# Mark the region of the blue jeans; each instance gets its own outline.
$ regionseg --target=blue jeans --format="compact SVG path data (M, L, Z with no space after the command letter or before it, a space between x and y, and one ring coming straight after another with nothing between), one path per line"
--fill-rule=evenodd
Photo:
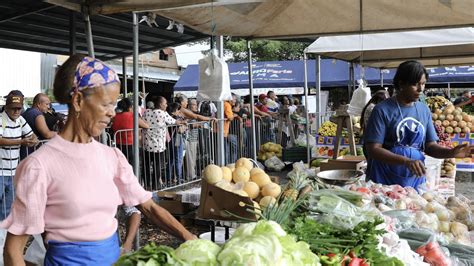
M0 188L0 219L3 220L9 215L14 198L13 177L14 176L0 176L0 183L1 181Z
M170 180L172 181L174 176L173 173L175 173L179 183L183 181L182 172L185 143L184 144L184 139L180 137L174 140L178 142L179 143L173 142L172 146L173 152L169 162Z
M232 134L230 134L226 137L225 142L225 160L226 165L228 164L235 163L238 158L237 159L238 153L238 145L237 136Z

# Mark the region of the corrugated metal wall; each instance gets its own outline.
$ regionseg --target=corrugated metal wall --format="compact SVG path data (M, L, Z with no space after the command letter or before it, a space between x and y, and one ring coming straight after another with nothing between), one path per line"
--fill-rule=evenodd
M6 49L0 48L0 96L5 96L10 91L14 89L21 90L26 97L32 97L41 91L41 70L40 72L41 58L40 53Z
M46 93L49 89L52 91L54 79L56 71L57 61L57 57L56 55L48 54L43 54L42 52L41 57L41 90Z

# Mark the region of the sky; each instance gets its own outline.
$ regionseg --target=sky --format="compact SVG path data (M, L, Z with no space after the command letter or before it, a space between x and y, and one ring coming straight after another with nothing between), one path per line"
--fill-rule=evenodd
M183 45L175 47L175 52L177 56L178 65L185 67L190 64L198 64L198 62L203 56L202 51L206 51L210 49L209 45L200 44L197 44L193 45Z

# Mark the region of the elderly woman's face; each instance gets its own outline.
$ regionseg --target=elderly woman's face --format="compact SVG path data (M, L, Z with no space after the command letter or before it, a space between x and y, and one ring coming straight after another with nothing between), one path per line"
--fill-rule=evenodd
M115 115L115 107L120 90L120 83L113 83L93 89L95 90L91 94L85 97L81 107L81 111L79 116L78 121L87 134L93 137L98 137L111 121L111 120Z
M198 105L196 100L191 100L189 103L189 107L191 111L196 112L198 112Z
M418 101L425 88L426 82L426 78L424 74L423 74L420 80L415 84L400 84L400 92L399 92L402 96L402 97L411 102L415 102Z

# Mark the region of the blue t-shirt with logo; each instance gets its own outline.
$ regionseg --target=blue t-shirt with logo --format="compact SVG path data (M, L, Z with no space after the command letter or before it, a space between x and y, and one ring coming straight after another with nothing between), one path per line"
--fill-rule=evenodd
M432 121L431 114L427 106L419 101L410 106L399 106L394 98L390 98L379 104L375 107L369 119L368 124L364 132L364 137L365 143L377 143L382 144L384 148L392 152L409 158L415 160L425 160L422 151L426 143L438 140ZM418 189L418 185L425 183L425 177L416 177L409 169L402 165L389 165L377 160L377 158L369 158L368 163L367 176L375 182L389 185L396 184L403 186L410 186Z
M390 149L403 137L403 128L400 122L406 123L410 126L414 123L420 123L425 129L425 143L437 141L438 139L432 120L431 113L428 107L424 104L420 102L416 102L410 106L398 106L395 98L390 98L375 106L369 119L367 127L364 133L364 143L376 143L383 144L383 148Z

